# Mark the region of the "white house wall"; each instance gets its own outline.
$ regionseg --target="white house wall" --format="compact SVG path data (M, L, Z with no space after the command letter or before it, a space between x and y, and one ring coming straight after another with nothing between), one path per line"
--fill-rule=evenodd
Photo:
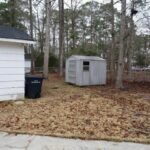
M6 68L3 68L3 72L0 72L0 75L6 75L7 74L14 75L18 74L16 75L23 75L24 69L25 68L16 68L18 69L14 68L8 68L10 69Z
M5 62L6 58L10 61L20 61L18 60L22 61L24 59L24 55L20 54L21 53L17 54L15 54L9 53L12 55L8 55L8 53L1 53L0 58L1 62L3 59Z
M0 64L0 68L22 68L24 66L24 62L22 60L20 61L4 60L1 60ZM11 55L11 54L10 53L10 55ZM6 57L6 59L7 59L7 58Z
M24 98L24 88L25 78L25 74L24 67L25 69L24 54L24 49L23 45L14 43L2 42L0 42L0 101L7 100L13 100L20 99Z
M12 74L14 75L8 74L4 74L6 75L0 75L0 82L8 82L9 81L10 82L17 81L15 82L20 81L24 81L24 75L19 75L15 74L17 75ZM1 68L0 68L1 71L3 69ZM16 67L16 69L17 69L17 68Z

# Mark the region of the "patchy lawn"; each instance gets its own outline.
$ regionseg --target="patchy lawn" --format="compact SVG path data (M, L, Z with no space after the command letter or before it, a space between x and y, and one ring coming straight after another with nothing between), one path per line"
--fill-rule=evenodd
M150 84L138 84L136 83L132 84L126 83L129 88L123 91L113 89L111 86L98 86L86 87L82 88L71 85L66 84L62 79L60 79L55 75L51 75L50 80L44 82L43 87L42 98L35 100L27 100L24 102L0 102L0 130L5 131L17 133L24 133L46 135L65 137L69 137L87 139L102 139L120 141L129 141L146 143L150 143Z

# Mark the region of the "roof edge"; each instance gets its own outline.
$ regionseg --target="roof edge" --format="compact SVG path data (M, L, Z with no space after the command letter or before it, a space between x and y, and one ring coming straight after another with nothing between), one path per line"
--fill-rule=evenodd
M4 38L0 38L0 41L5 42L19 43L26 44L36 44L36 41L25 40L15 39Z
M92 56L78 55L73 55L68 58L69 59L83 60L93 60L106 61L106 59L104 59L98 56Z

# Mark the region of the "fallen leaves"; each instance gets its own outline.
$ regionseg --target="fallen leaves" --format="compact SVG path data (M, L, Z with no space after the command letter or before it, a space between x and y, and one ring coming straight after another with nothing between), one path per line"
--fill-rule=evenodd
M63 80L52 76L50 80L45 82L43 87L42 98L35 100L28 100L23 102L4 102L0 103L0 130L12 132L23 133L57 136L66 137L70 137L88 139L99 139L116 140L120 140L142 142L150 142L150 138L149 134L150 128L150 101L143 99L149 96L148 87L150 92L150 87L143 85L139 87L136 87L140 85L133 85L134 88L131 87L129 91L124 91L116 90L109 86L105 86L87 87L82 88L71 85L65 84ZM144 92L143 88L146 88L145 92Z

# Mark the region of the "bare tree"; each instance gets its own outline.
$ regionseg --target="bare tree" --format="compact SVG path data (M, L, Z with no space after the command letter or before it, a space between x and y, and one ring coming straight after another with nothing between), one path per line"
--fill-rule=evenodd
M44 68L43 73L45 78L48 78L49 68L49 57L50 43L50 18L51 4L50 0L45 0L46 8L46 38L45 43L44 58Z
M32 5L32 0L29 0L30 16L30 35L33 40L33 11L32 7L33 3ZM35 68L34 63L34 58L33 49L34 51L33 45L30 46L31 54L31 73L34 73Z
M63 68L64 54L64 0L59 0L59 75L62 76L63 76Z
M132 56L134 49L134 32L135 34L134 29L134 24L133 15L135 15L131 12L133 11L131 11L130 24L130 33L129 40L128 55L128 71L129 81L131 78L131 71L132 63L131 65L132 61L131 63ZM134 1L132 0L131 3L132 7L131 5L131 10L133 10L134 10Z
M53 36L53 47L52 45L53 49L53 54L55 54L56 46L56 23L54 22L52 30Z
M121 21L120 36L120 48L119 53L117 73L116 84L116 88L123 88L123 77L124 63L124 59L125 43L125 34L126 30L125 32L126 22L126 0L122 0L121 3Z
M75 49L77 40L76 37L76 23L77 25L76 21L78 17L79 12L78 9L81 5L82 1L83 0L70 0L70 5L69 3L65 3L67 7L72 11L70 11L71 23L71 33L72 45L72 49Z
M45 22L46 24L44 17L45 19L45 14L43 11L42 15L39 16L39 13L37 9L36 11L36 15L37 25L33 26L36 28L38 35L39 49L42 54L44 50L44 39L45 39L44 35L45 27Z
M112 38L111 45L111 50L110 55L111 53L111 60L110 67L111 79L113 83L115 79L115 36L114 21L114 16L115 12L114 11L114 0L111 0L111 34Z

